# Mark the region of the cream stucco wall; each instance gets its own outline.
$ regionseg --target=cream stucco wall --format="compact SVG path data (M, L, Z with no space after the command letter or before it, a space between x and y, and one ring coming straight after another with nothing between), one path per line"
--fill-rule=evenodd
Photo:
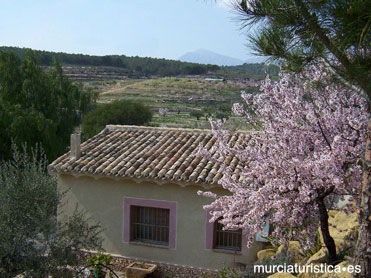
M132 180L115 180L107 178L94 179L86 176L76 177L68 175L60 175L58 181L60 191L68 190L64 200L65 205L59 209L62 215L69 214L75 209L76 203L90 215L93 219L101 224L105 230L102 235L104 239L103 248L110 253L135 258L160 262L212 269L219 269L226 264L230 265L234 262L251 263L256 259L256 253L261 247L261 243L256 243L248 250L244 245L241 254L235 254L205 250L206 215L201 206L210 203L211 199L196 195L197 191L203 188L194 185L183 187L176 184L164 184L160 185L152 182L145 182L137 183ZM123 242L123 197L142 198L156 200L162 200L176 202L177 206L176 245L176 250L166 248L154 247ZM222 194L224 189L216 188L213 192Z

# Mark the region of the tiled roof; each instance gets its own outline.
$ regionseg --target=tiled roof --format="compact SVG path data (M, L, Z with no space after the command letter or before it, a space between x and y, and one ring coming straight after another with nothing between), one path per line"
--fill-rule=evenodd
M222 176L220 169L220 164L195 155L200 144L209 149L215 144L216 140L210 131L200 130L145 127L135 126L120 126L108 125L102 132L81 144L81 157L77 159L70 159L70 151L57 159L48 166L51 173L68 173L76 175L88 175L118 178L133 178L157 181L171 181L179 183L215 184ZM240 168L237 157L230 157L227 162L232 166L237 176ZM239 142L246 135L237 133L230 138L231 143Z

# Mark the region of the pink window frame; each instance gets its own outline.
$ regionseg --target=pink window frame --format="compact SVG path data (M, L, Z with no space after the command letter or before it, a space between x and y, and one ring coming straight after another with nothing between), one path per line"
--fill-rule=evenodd
M158 208L169 209L169 243L168 248L172 249L176 249L176 202L173 202L160 200L142 199L138 198L124 197L123 202L123 214L124 218L123 225L123 239L124 243L130 243L130 215L131 206L138 206ZM160 247L165 247L162 245L157 245ZM156 244L152 246L157 246Z
M205 242L205 249L208 250L214 250L219 252L234 253L240 254L243 253L245 248L246 248L247 242L247 238L242 234L241 251L232 251L220 249L214 249L214 222L209 222L212 217L209 211L205 211L206 215L206 223Z

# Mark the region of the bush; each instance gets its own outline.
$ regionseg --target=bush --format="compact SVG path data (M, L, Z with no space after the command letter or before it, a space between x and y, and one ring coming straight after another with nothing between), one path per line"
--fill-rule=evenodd
M112 259L113 259L111 255L107 254L99 253L96 254L91 256L87 259L88 266L92 267L92 274L99 277L105 277L105 275L107 268L111 263ZM112 277L112 275L109 276Z
M227 114L231 114L232 110L232 106L229 104L221 104L219 105L217 110L220 112L227 113Z
M217 277L220 278L266 278L274 273L264 273L254 272L254 265L260 265L264 267L267 266L269 271L270 267L268 266L288 265L292 265L292 257L287 255L287 253L283 252L278 255L279 256L274 257L266 258L260 263L258 262L254 264L241 266L238 268L229 266L225 266L218 272Z
M215 116L216 118L221 120L226 119L226 120L229 119L230 115L230 113L222 112L218 111Z
M150 122L152 118L152 113L149 107L145 106L141 103L125 100L118 100L111 103L98 105L97 107L85 115L82 122L82 130L84 139L87 139L93 136L102 130L105 126L109 124L132 125L141 125L146 124Z
M190 116L194 117L198 120L201 120L199 119L203 116L203 112L198 110L193 110L190 112Z
M225 266L218 272L217 277L220 278L240 278L242 277L242 273L238 273L240 272L236 270L236 269L232 267Z
M215 112L215 109L211 107L205 107L207 108L203 108L202 111L204 114L206 118L206 120L209 118L211 118Z
M45 156L34 150L31 156L26 151L20 152L13 147L13 159L9 161L0 161L0 278L10 278L22 274L23 278L34 277L53 277L68 278L73 276L72 267L78 267L85 255L82 249L95 250L100 249L102 240L100 236L101 227L92 223L86 217L84 213L76 209L72 215L56 222L57 214L57 207L61 205L61 195L58 191L56 178L49 176L45 169L47 165Z

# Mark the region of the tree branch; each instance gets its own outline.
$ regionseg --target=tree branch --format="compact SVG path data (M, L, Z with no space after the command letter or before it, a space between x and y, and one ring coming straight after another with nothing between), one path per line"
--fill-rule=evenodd
M352 76L366 92L369 99L371 98L371 93L370 86L368 80L364 80L358 72L358 71L349 60L345 53L339 50L331 41L327 36L325 32L318 23L317 18L310 13L307 7L302 0L294 0L297 7L300 12L308 24L310 29L315 33L318 38L326 47L339 61L346 70L346 71L352 75Z

